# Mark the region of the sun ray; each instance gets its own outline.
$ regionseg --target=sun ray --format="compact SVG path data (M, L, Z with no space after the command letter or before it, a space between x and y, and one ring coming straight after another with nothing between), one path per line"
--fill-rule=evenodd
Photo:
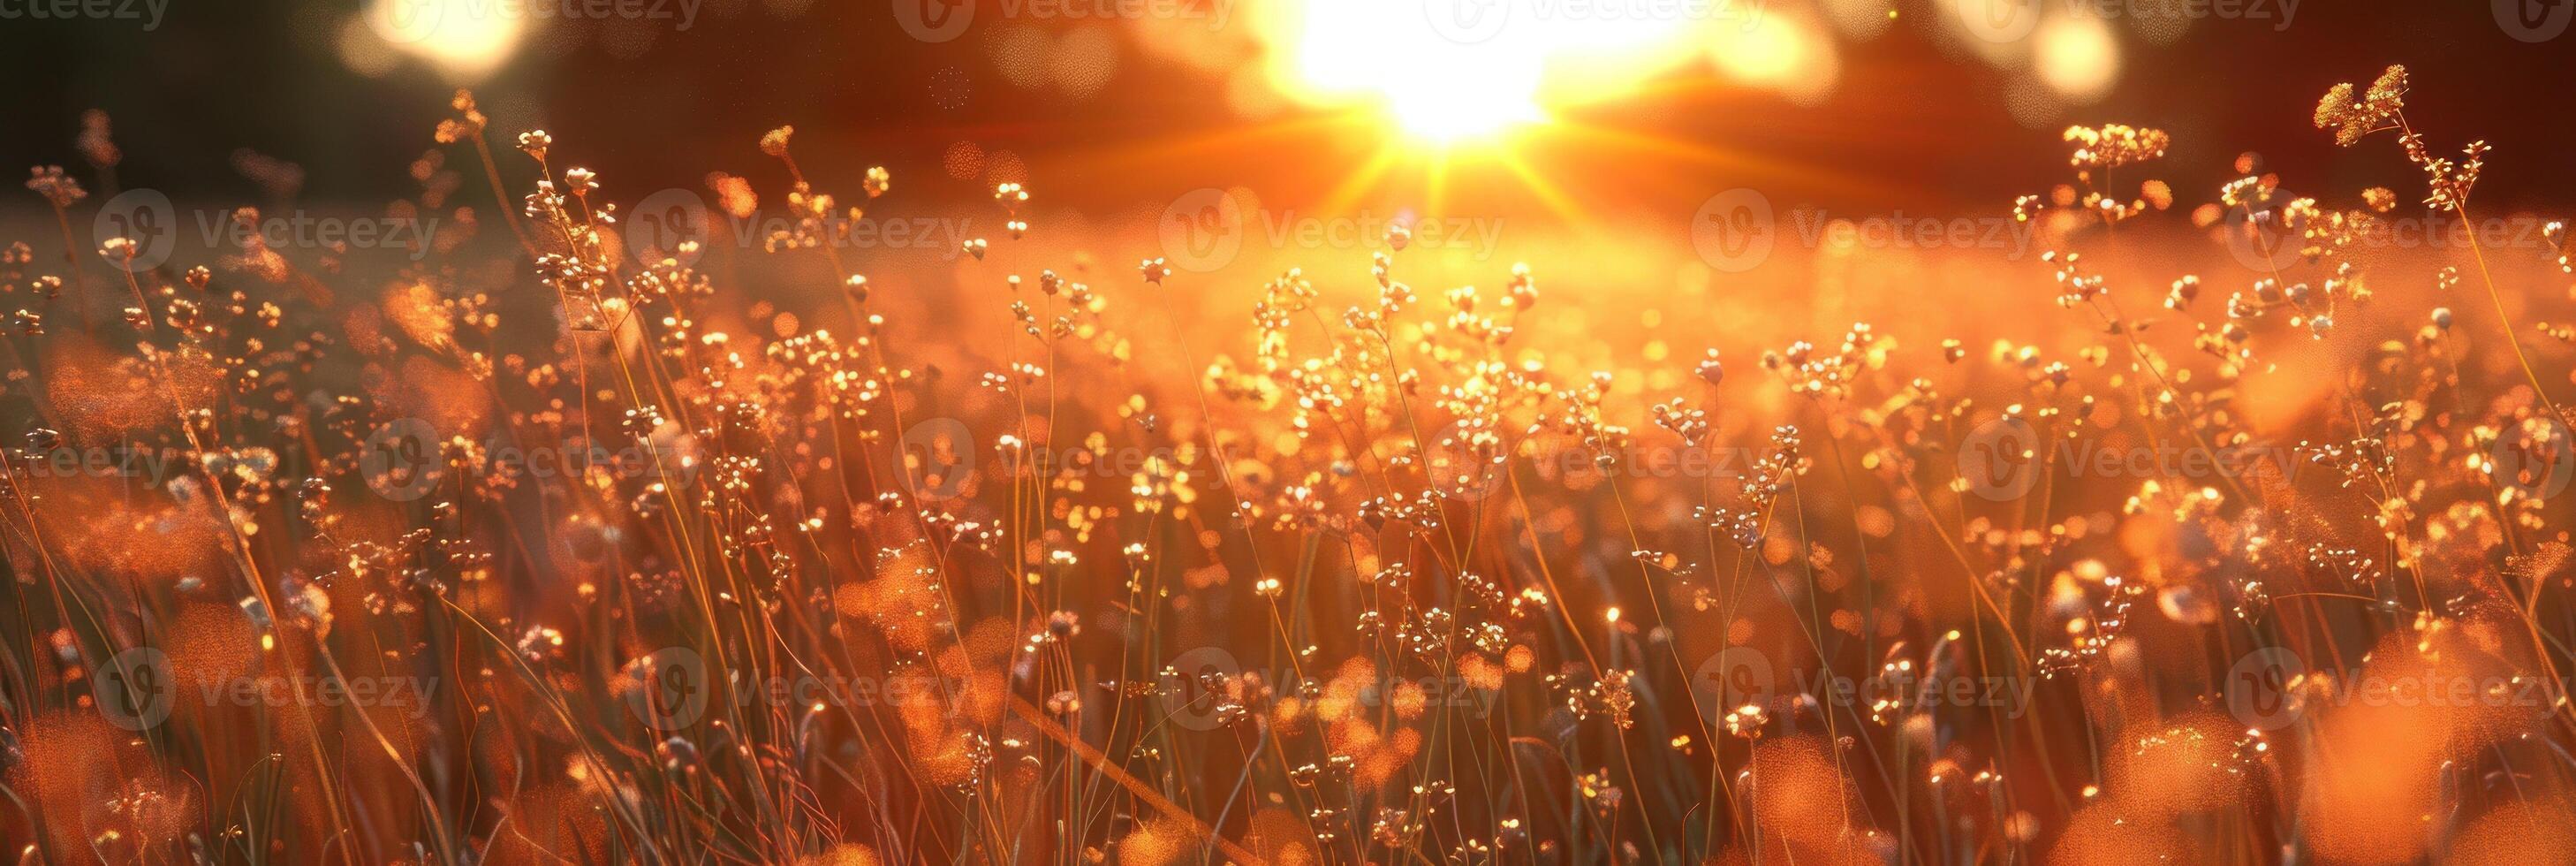
M1377 183L1386 176L1402 155L1394 146L1381 146L1369 160L1351 171L1346 179L1324 196L1319 206L1324 213L1343 213L1355 203L1368 194Z
M1846 173L1825 170L1806 163L1760 156L1751 152L1730 150L1601 124L1563 121L1550 126L1547 134L1577 140L1568 142L1586 148L1614 148L1666 158L1689 164L1725 170L1734 176L1758 177L1840 193L1884 192L1885 184L1878 179L1863 180Z
M1430 154L1425 172L1425 205L1432 213L1446 213L1447 191L1450 163L1450 151L1443 149Z
M1554 217L1566 220L1568 225L1583 226L1588 233L1597 224L1585 217L1585 209L1519 155L1508 150L1501 150L1496 152L1496 161L1519 179L1527 190L1540 199Z
M1358 112L1325 112L1143 142L1093 146L1069 150L1063 158L1065 167L1089 171L1111 171L1149 167L1160 168L1178 160L1234 154L1271 153L1299 148L1317 139L1372 130L1373 121Z

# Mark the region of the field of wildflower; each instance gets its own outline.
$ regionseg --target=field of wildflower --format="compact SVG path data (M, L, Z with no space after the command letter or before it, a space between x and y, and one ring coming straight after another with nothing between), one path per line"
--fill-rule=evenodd
M421 117L417 191L384 212L446 227L365 249L278 243L259 207L225 211L217 255L169 257L170 208L120 190L108 118L31 175L0 259L0 551L0 842L17 863L2576 863L2571 504L2576 307L2559 223L2481 208L2478 132L2426 124L2408 70L2387 66L2321 95L2313 134L2402 156L2404 169L2352 190L2247 153L2222 189L2164 182L2172 136L2148 122L2064 128L2062 163L2017 168L2032 193L1986 211L2029 255L1836 244L1847 222L1761 277L1672 288L1669 269L1544 238L1473 265L1427 257L1403 221L1249 283L1219 283L1138 218L1049 242L1044 173L999 183L935 266L884 266L834 233L904 195L908 170L803 148L793 127L744 130L704 186L677 204L581 167L598 142L495 125L468 91ZM1720 227L1669 226L1656 239L1719 264L1745 251ZM710 226L763 209L784 216L741 244Z

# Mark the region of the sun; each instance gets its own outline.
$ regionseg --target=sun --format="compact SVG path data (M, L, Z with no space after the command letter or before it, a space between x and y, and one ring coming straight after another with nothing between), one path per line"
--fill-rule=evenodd
M1445 145L1492 139L1519 127L1549 122L1553 109L1623 95L1651 76L1695 57L1692 34L1704 20L1575 15L1567 5L1443 0L1312 0L1283 6L1261 28L1273 48L1270 76L1280 91L1306 103L1344 107L1373 103L1393 129L1418 142Z
M1548 121L1548 114L1531 98L1507 92L1441 92L1397 91L1388 93L1385 109L1395 126L1419 142L1437 145L1452 145L1491 141L1509 129Z
M1515 126L1545 120L1538 93L1545 74L1545 55L1504 46L1462 42L1445 37L1417 16L1392 14L1384 6L1318 2L1306 4L1305 36L1294 43L1289 89L1312 97L1371 100L1395 128L1421 141L1446 144L1488 137Z
M390 46L427 61L449 76L467 80L479 79L493 72L511 57L531 23L518 6L485 4L476 0L374 0L366 8L366 21L377 36Z

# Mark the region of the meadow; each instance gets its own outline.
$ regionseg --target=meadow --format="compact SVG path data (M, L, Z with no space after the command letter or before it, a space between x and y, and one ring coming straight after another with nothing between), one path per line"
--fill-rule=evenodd
M1176 262L1155 207L1056 233L1043 174L997 180L971 213L914 215L937 251L852 243L845 228L902 199L911 171L801 150L793 129L748 130L701 190L670 200L579 167L587 143L492 125L467 92L423 125L416 194L367 214L414 230L352 235L244 207L221 232L118 190L107 124L31 176L0 271L5 489L0 489L0 842L23 863L2097 863L2576 862L2569 708L2572 440L2556 396L2576 396L2576 314L2563 229L2547 215L2485 212L2474 193L2488 154L2392 67L2321 95L2314 134L2405 160L2356 190L2247 154L2222 189L2174 188L2154 124L2067 128L2063 164L2010 167L2032 191L1922 235L1774 214L1772 268L1728 274L1740 246L1680 218L1613 237L1493 231L1493 257L1444 255L1395 219L1338 249L1274 243L1208 274Z

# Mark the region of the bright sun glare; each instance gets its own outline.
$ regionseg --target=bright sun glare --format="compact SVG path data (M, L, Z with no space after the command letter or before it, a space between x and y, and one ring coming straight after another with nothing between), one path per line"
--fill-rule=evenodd
M381 40L396 49L428 61L450 75L469 80L482 77L506 61L529 26L527 17L519 6L471 0L372 0L367 7L367 22Z
M1512 126L1546 120L1546 113L1529 97L1508 92L1457 93L1443 92L1438 88L1400 88L1387 91L1388 113L1398 125L1415 136L1437 142L1450 142L1488 136Z
M1283 91L1311 102L1376 101L1393 125L1418 138L1444 144L1494 135L1515 126L1547 121L1551 108L1622 95L1650 76L1692 58L1692 31L1703 22L1641 17L1546 17L1560 5L1481 0L1315 0L1287 6L1286 18L1273 23L1283 51L1271 72Z

